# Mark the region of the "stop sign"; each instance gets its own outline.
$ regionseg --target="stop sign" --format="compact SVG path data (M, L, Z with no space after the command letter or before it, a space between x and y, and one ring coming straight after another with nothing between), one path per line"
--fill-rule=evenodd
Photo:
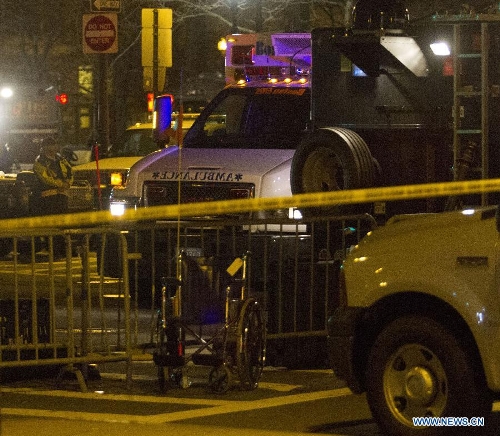
M84 53L115 53L118 51L117 36L117 14L86 14L83 18L83 43Z

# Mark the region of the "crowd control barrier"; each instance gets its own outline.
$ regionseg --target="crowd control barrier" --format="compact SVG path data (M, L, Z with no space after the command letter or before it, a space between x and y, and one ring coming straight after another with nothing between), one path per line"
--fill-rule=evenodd
M436 197L484 192L499 192L500 181L495 179L299 195L289 198L240 200L155 207L128 211L121 217L113 217L106 211L10 220L3 220L0 229L0 369L51 366L75 373L82 389L86 389L85 370L89 365L124 360L127 384L132 380L132 355L134 350L156 342L154 322L140 323L140 315L146 313L151 321L158 310L163 279L179 276L177 259L182 252L183 297L181 303L184 320L201 334L223 320L225 289L229 280L228 268L238 256L248 255L247 279L250 293L263 309L267 332L267 365L301 367L321 365L326 358L326 325L328 316L339 302L338 279L339 266L351 247L378 224L369 214L345 215L306 214L305 218L294 220L258 220L250 214L265 209L320 207L323 212L331 205ZM237 219L226 218L237 212L248 212Z
M274 366L301 367L322 366L326 364L327 317L339 302L337 282L340 265L350 247L377 224L368 214L303 219L299 222L288 220L275 221L253 219L239 220L222 219L208 220L159 221L130 224L121 228L121 235L111 233L105 236L102 259L104 275L125 282L122 268L123 258L118 263L112 253L125 253L121 244L126 240L128 249L128 271L130 292L140 308L151 308L152 313L160 306L162 283L165 279L179 276L177 257L182 252L182 320L199 331L224 322L225 290L232 281L228 269L236 259L243 256L247 257L247 277L250 296L258 301L264 311L267 330L267 363ZM155 332L151 331L151 343L155 342Z
M130 304L126 239L120 245L123 252L117 257L123 259L123 273L120 279L105 278L99 272L95 247L104 233L99 229L40 229L35 225L22 231L10 230L7 224L0 231L0 366L2 376L11 373L13 368L22 373L22 368L35 367L53 368L62 375L65 371L74 372L82 390L86 390L86 376L90 365L115 361L126 361L127 384L132 380L130 366L133 342L133 315Z

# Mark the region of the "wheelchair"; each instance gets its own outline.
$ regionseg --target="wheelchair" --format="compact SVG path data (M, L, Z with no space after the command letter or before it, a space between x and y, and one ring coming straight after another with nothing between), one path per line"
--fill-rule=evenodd
M182 272L182 265L187 255L181 251L177 258L177 277L162 277L161 301L157 316L156 342L152 357L158 371L158 380L160 391L165 392L170 386L179 385L185 388L190 385L185 370L188 363L211 367L208 378L208 386L215 393L226 393L233 385L239 385L240 389L251 390L257 388L265 364L266 342L266 329L264 316L260 303L249 295L247 283L247 263L250 252L238 258L228 267L227 272L233 279L225 288L224 309L224 321L222 326L218 327L214 335L206 337L196 332L182 316L182 295L185 282ZM188 354L185 344L188 335L196 341L195 350ZM234 278L238 274L240 278Z

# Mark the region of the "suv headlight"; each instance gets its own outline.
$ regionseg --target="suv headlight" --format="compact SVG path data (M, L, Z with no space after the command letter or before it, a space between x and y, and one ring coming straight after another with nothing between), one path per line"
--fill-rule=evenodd
M124 202L111 202L110 205L110 212L112 216L121 216L124 214L126 207L126 203Z
M135 210L139 204L139 199L133 197L129 198L116 198L111 195L109 203L109 208L111 215L116 216L122 216L127 209L131 209Z

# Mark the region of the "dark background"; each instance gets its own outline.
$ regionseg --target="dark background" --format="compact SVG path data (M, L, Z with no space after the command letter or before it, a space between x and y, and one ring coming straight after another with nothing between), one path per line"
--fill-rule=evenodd
M259 31L278 32L309 32L313 27L349 25L354 0L213 0L169 1L121 0L121 10L118 14L118 31L119 49L117 54L84 54L82 40L82 14L91 13L90 0L3 0L0 5L0 86L5 83L39 84L44 89L51 88L68 95L68 103L61 107L62 126L61 133L66 144L85 144L95 135L97 111L101 109L97 103L96 90L105 85L107 106L106 141L112 142L120 132L133 123L147 120L146 91L143 87L141 59L141 8L167 7L173 9L173 66L167 69L164 91L183 97L209 99L224 86L224 56L217 48L217 41L232 32L246 33ZM486 10L494 3L475 0L466 5L457 0L439 1L407 0L411 20L437 13L458 13L473 9L478 12ZM79 69L92 73L85 84L79 79ZM90 123L81 123L84 116Z

